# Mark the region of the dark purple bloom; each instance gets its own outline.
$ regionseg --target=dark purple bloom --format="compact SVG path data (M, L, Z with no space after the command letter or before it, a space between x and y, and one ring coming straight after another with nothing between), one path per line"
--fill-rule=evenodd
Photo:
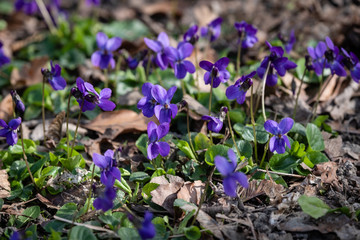
M240 21L242 22L236 22L234 25L236 29L238 32L239 37L238 44L240 44L240 39L242 48L249 48L253 47L256 42L258 42L258 40L256 36L257 30L253 25L249 24L244 21Z
M291 147L288 137L285 134L290 131L293 126L294 122L293 119L289 118L285 118L281 120L279 124L276 122L272 120L267 120L264 124L264 126L265 130L274 135L270 140L269 147L270 151L273 152L275 151L280 154L285 153L285 143L290 149Z
M220 84L222 81L223 83L227 82L230 77L230 74L226 69L229 63L229 59L227 57L223 57L217 61L213 64L211 62L207 61L201 61L199 64L200 67L207 71L204 76L204 80L206 85L211 83L212 78L213 80L213 88L217 88Z
M185 42L183 42L178 45L177 49L173 48L175 47L168 46L165 50L166 55L171 65L174 70L175 76L179 79L183 79L186 75L187 72L192 73L194 73L196 69L194 65L189 61L184 59L188 57L192 54L193 48L192 44Z
M347 67L349 70L352 78L355 82L359 83L360 77L360 65L359 61L357 57L354 53L350 52L350 54L344 49L342 47L342 51L345 56L342 60L343 65Z
M115 68L115 60L114 60L112 52L116 50L121 46L122 40L122 39L118 37L114 37L110 39L108 37L105 33L101 32L97 33L96 39L99 50L93 53L91 57L91 61L93 65L100 68L101 69L107 69L110 63L111 68Z
M339 50L338 47L333 44L332 40L328 37L326 37L326 43L328 47L328 50L325 51L326 67L331 69L331 73L340 76L345 76L347 75L346 71L342 65L341 66L342 59L343 57L339 54Z
M175 118L175 117L177 113L178 109L176 104L172 104L170 103L173 96L177 89L176 85L172 87L167 91L162 87L160 85L156 85L152 87L151 92L152 97L154 98L159 105L154 106L154 112L160 123L168 122L169 123L171 122L171 118Z
M309 54L312 59L312 67L317 75L319 76L322 75L323 70L325 67L325 60L324 55L327 48L326 49L326 45L324 42L320 41L315 48L309 46L307 49Z
M112 187L113 186L116 179L120 180L121 182L121 175L120 171L117 167L116 159L114 157L114 152L110 149L105 152L104 156L96 153L93 154L93 158L94 164L100 168L101 170L101 181L104 185L108 187Z
M292 30L290 34L289 39L285 39L287 38L285 37L281 34L278 35L278 36L280 40L284 45L285 50L287 54L291 54L290 53L296 41L294 30Z
M228 156L231 162L230 162L225 158L221 156L216 156L214 160L217 170L221 173L224 178L223 182L224 190L227 195L231 197L236 197L237 195L236 190L237 186L237 182L246 189L248 186L248 182L247 178L245 174L241 172L235 172L237 165L237 157L233 150L229 148L228 152Z
M48 69L41 69L41 71L43 75L44 78L49 81L50 84L54 90L63 90L66 86L66 80L62 77L61 76L61 67L57 64L54 66L52 61L50 62L51 68L50 72Z
M201 36L204 37L209 37L211 42L215 41L220 35L221 31L221 24L223 20L224 19L220 18L221 17L215 19L206 26L208 27L202 27L201 30Z
M6 64L9 63L10 63L10 58L7 57L4 53L2 48L3 46L3 44L0 40L0 67L1 67Z
M147 46L156 53L156 64L163 70L165 70L168 66L168 60L164 50L169 46L169 39L166 33L162 32L158 35L158 36L157 40L153 40L146 38L144 38L144 41Z
M183 37L183 39L184 41L189 43L193 45L198 41L199 37L197 34L198 28L198 26L196 25L194 25L190 27L186 32Z
M102 210L105 212L113 208L113 201L116 197L116 191L112 186L110 187L107 186L105 189L104 193L99 197L94 200L93 205L97 210Z
M156 230L154 224L150 221L152 221L153 215L152 213L147 211L145 214L144 219L144 220L141 227L138 231L140 236L142 240L151 239L156 236Z
M216 133L220 132L223 126L223 120L219 118L211 116L205 115L203 117L202 115L202 120L208 120L208 130L209 130Z
M99 0L86 0L86 4L89 6L93 5L97 6L100 5L101 1Z
M148 158L151 160L157 157L159 154L164 157L168 155L170 150L170 145L166 142L159 142L160 139L164 137L168 133L169 129L169 123L166 122L161 124L158 126L152 121L148 122L147 130L149 141L147 152Z
M16 90L11 90L10 93L12 97L13 101L15 105L15 112L21 116L22 117L25 111L25 106L19 95L17 94Z
M14 231L9 240L21 240L22 238L21 234L17 231Z
M16 144L18 139L17 132L19 125L20 127L21 122L21 118L19 116L18 118L10 120L8 125L4 120L0 119L0 127L2 127L2 129L0 129L0 137L6 137L6 140L8 144L12 146Z
M287 70L291 69L296 68L297 65L293 62L289 60L285 57L283 57L284 51L282 47L276 46L273 47L269 42L266 42L270 49L270 55L265 57L263 61L261 63L259 68L257 69L257 73L260 78L263 78L266 72L269 62L270 64L269 71L266 80L266 84L269 86L275 86L277 83L277 78L278 80L277 74L281 76L284 76ZM277 73L274 72L275 69Z
M146 49L142 51L141 51L138 53L133 57L130 56L126 58L126 62L127 62L129 68L132 69L136 69L141 60L143 60L147 54L148 52L148 50Z
M37 12L38 8L35 0L16 0L15 5L14 4L16 11L23 11L25 14L30 15L31 15Z
M85 84L86 90L95 95L95 101L94 101L102 110L107 111L113 111L116 106L115 103L109 100L111 96L112 90L109 88L105 88L100 91L100 94L97 93L92 84L86 83Z
M150 118L151 117L154 115L154 109L157 103L157 102L152 95L151 91L154 86L152 83L147 82L143 84L142 88L142 92L144 96L138 103L137 105L138 109L141 109L143 113L143 115Z
M239 104L243 104L244 103L247 90L251 87L253 83L251 78L256 74L256 71L254 71L247 75L244 75L236 81L234 85L229 86L226 90L226 95L228 99L236 99Z

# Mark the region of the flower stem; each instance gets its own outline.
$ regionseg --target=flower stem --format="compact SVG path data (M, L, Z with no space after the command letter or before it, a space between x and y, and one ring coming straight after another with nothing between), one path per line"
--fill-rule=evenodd
M265 107L265 91L266 81L267 77L271 62L270 63L270 59L265 73L262 80L263 84L262 89L262 112L264 120L265 121L267 120L266 116Z
M22 124L21 122L20 127L21 141L23 156L24 160L26 164L26 167L32 182L34 185L36 189L38 189L33 177L32 173L31 172L29 164L27 160L27 157L25 151L23 136L23 129Z
M55 34L56 32L56 28L53 23L50 15L43 1L41 0L36 0L36 2L42 15L43 16L47 26L52 34Z
M89 209L90 205L90 201L92 193L92 188L94 176L95 166L95 164L93 164L92 174L91 177L91 181L89 193L88 198L88 202L85 213L87 213Z
M197 158L197 155L194 147L192 142L190 130L190 126L189 109L188 104L186 104L187 112L187 129L189 140L190 146L196 158Z
M267 153L269 145L270 139L269 140L265 146L264 153L260 164L260 168L262 168L264 163L265 157Z
M105 88L108 88L109 82L108 73L108 69L104 69L105 80L104 85Z
M243 34L241 34L241 35L238 46L237 54L236 69L236 75L237 73L240 77L240 70L241 58L242 44L243 38Z
M146 68L146 79L147 83L149 80L149 76L150 72L149 74L150 69L151 59L151 55L152 54L148 53L148 60Z
M46 135L45 131L46 133L45 126L45 77L43 77L42 90L42 117L43 129L44 143L46 140Z
M311 122L313 121L316 115L317 110L320 99L321 96L323 91L322 90L324 79L324 69L323 69L321 78L320 83L319 89L316 101L314 106L313 109L311 120ZM331 79L333 75L332 75L330 79Z
M253 84L251 87L250 108L251 123L253 128L254 142L255 161L258 162L258 155L257 148L256 131L255 126L256 126L254 118L253 105ZM249 160L249 165L252 166L253 164L252 160Z
M213 166L208 177L207 181L205 185L204 190L201 196L199 205L197 210L192 221L191 225L194 225L195 222L200 210L201 210L202 205L205 200L207 190L210 184L210 182L212 178L214 172L216 168L214 167L216 166Z
M303 83L304 77L306 73L307 68L305 67L301 80L301 81L297 94L295 103L293 115L293 119L295 119L297 109L298 103L298 101L300 93Z
M67 114L66 127L66 132L67 148L67 156L69 156L69 126L68 128L69 122L70 107L71 95L71 91L68 98L67 111L67 112L66 116Z
M197 95L199 100L200 94L200 83L198 77L199 77L198 74L199 76L198 72L198 68L199 66L198 61L197 50L198 52L197 46L198 45L194 44L195 58L195 67L196 69L195 76L197 87L198 92Z
M227 116L229 128L233 142L233 143L235 147L239 157L241 157L241 154L239 149L236 143L236 142L233 130L231 124L229 110L227 113Z
M212 99L213 81L214 77L212 75L211 78L211 82L210 89L209 104L209 111L208 115L210 116L211 114L211 109ZM211 144L213 144L212 131L209 131L210 139L211 140Z
M73 157L72 156L73 151L76 140L76 136L77 134L78 128L80 121L81 116L82 114L82 110L85 100L83 100L81 106L80 111L79 113L77 122L74 135L74 139L73 140L71 149L69 158Z

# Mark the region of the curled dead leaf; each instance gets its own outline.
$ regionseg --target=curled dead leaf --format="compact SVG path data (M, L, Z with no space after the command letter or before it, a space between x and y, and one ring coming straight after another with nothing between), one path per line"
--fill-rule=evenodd
M193 203L199 205L200 203L201 193L203 192L205 185L204 183L199 180L198 180L194 182L185 182L178 193L177 192L177 197L178 199L182 199L188 202Z

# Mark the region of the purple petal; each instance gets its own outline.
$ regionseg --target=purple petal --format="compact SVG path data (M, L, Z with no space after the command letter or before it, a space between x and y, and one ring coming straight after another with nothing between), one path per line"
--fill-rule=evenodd
M157 40L161 43L163 48L164 48L169 46L169 40L168 36L165 32L161 32L158 36Z
M208 128L209 130L217 133L220 132L223 126L223 122L219 119L215 117L212 117L211 121L209 121L208 126Z
M237 103L241 105L242 104L245 102L246 96L246 92L242 91L239 93L241 93L239 97L236 99Z
M2 119L0 119L0 126L4 128L7 128L8 126L4 120Z
M100 99L109 99L111 96L112 90L109 88L105 88L101 90L100 95Z
M188 61L189 60L184 60L183 63L186 69L186 71L192 74L195 73L196 69L192 62Z
M288 147L290 150L291 148L290 142L287 136L285 135L283 135L282 138L284 139L285 143Z
M166 122L170 123L171 122L171 118L172 112L171 114L171 109L162 108L159 113L159 115L158 119L160 123L164 123Z
M208 27L201 27L200 32L201 36L203 37L207 36L208 32Z
M162 48L161 44L157 41L152 40L147 38L144 38L144 41L147 46L152 50L157 53L158 51L159 53L162 49Z
M279 138L275 137L275 139L274 148L278 154L281 154L285 153L285 140L283 138Z
M237 187L236 180L238 180L231 176L227 176L223 181L223 184L224 190L227 195L231 197L236 197L237 195L236 191Z
M84 83L84 80L82 78L78 77L76 80L76 83L77 87L82 94L84 94L86 91Z
M151 90L154 85L152 83L148 82L147 82L143 84L142 88L142 92L144 96L152 96L151 94Z
M149 145L147 149L147 154L149 159L151 160L155 158L159 155L159 148L157 144L156 143L153 143L149 144Z
M6 137L6 136L11 130L8 128L2 128L4 129L0 129L0 136L2 137Z
M156 59L156 64L163 70L164 70L168 67L168 63L167 56L164 54L160 52L158 54L157 52Z
M147 129L147 133L150 140L150 136L153 135L154 130L156 135L157 124L152 121L151 120L148 124ZM157 135L156 138L157 140Z
M237 166L237 157L234 151L230 148L227 153L229 158L230 159L233 166L234 171L235 170Z
M228 59L230 58L224 57L220 59L214 64L220 71L225 70L228 65L230 60Z
M174 93L176 92L177 88L178 87L174 86L172 87L167 91L166 98L166 102L170 102L173 97Z
M104 154L104 156L112 159L114 158L114 151L110 149L108 149Z
M248 180L245 174L240 172L235 172L233 175L234 178L239 182L242 187L247 188L248 188Z
M97 33L96 38L97 44L100 49L105 49L106 43L108 40L108 38L106 34L102 32L98 32L100 33Z
M110 52L112 52L116 50L121 46L122 40L122 39L118 37L116 37L109 39L106 43L106 50Z
M168 143L166 142L157 142L158 147L160 155L164 157L168 155L170 151L170 147Z
M178 49L179 54L180 58L180 59L184 59L188 57L192 54L193 48L193 47L190 43L184 42L186 43L181 44Z
M19 126L21 123L21 119L19 116L18 118L10 120L9 125L8 123L8 127L12 129L12 130L16 130Z
M176 104L170 104L171 114L172 118L175 118L177 114L178 108Z
M152 87L151 92L152 95L155 100L162 105L166 103L167 96L167 92L163 87L159 85L156 85Z
M277 84L277 80L278 80L277 74L271 74L269 73L266 79L266 82L267 86L271 87L276 85Z
M204 81L206 85L211 84L211 73L210 72L206 72L204 75Z
M171 62L175 62L180 59L179 55L178 50L173 47L169 46L165 48L164 51L167 57Z
M225 158L221 156L215 156L214 161L215 165L217 169L223 176L227 176L233 172L234 170L234 169L231 163Z
M99 97L99 95L92 84L88 82L85 82L84 85L86 90L94 94L98 97Z
M95 67L99 67L100 66L101 56L101 52L99 51L97 51L93 53L91 57L91 61L92 63Z
M274 136L270 138L269 145L269 149L272 153L273 152L276 150L275 147L275 143L276 137Z
M205 61L201 61L199 64L200 67L209 72L211 72L214 65L215 64L210 63L212 62L207 61L203 60Z
M337 61L334 61L331 67L331 69L337 74L335 75L341 76L345 76L347 75L346 71L342 65Z
M166 136L169 131L169 123L163 123L159 125L156 130L157 134L157 136L158 140L159 140L165 136Z
M325 43L321 41L317 44L317 45L315 49L316 58L321 58L324 54L327 48Z
M109 65L111 60L112 60L112 55L110 54L102 54L100 60L99 68L101 69L105 69L108 68Z
M66 86L66 81L63 77L59 76L60 77L53 77L53 79L51 80L49 80L50 85L51 85L54 90L63 90Z
M309 54L312 59L316 59L317 57L315 53L315 49L313 47L309 46L307 49Z
M175 76L179 79L183 79L186 75L187 72L184 64L182 63L180 63L176 62L175 65L174 72Z
M265 130L269 132L274 135L278 135L279 133L278 127L278 123L272 120L267 120L264 124L264 126Z
M8 144L12 146L16 144L18 139L17 133L14 131L10 131L6 136L6 140Z
M107 160L106 160L104 156L97 153L93 153L93 161L95 165L102 169L104 169L108 167L108 165L109 165Z
M290 118L285 118L281 120L278 126L279 132L279 134L285 134L290 131L293 126L294 122L294 120ZM269 121L271 121L270 119Z
M239 87L235 86L236 85L233 85L229 86L226 90L226 94L227 98L231 100L234 99L238 98L240 96L240 92Z
M114 167L112 167L109 172L113 178L118 180L121 181L121 173L119 169L120 168Z
M327 36L325 39L327 46L332 50L334 50L334 45L331 39Z

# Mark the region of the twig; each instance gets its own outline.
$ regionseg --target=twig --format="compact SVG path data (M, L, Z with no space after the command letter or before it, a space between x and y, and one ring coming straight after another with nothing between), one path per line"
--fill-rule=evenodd
M300 178L306 178L306 176L299 175L295 174L283 173L281 172L269 171L262 169L257 169L257 171L267 173L271 173L283 176L286 176Z
M252 222L250 218L249 219L249 214L245 215L247 216L247 218L251 225L250 227L255 240L257 240L256 234L253 223Z

